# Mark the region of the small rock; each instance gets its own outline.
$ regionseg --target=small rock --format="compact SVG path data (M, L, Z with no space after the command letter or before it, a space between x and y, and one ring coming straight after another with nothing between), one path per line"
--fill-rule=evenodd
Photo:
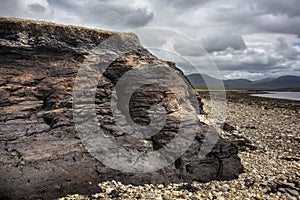
M245 178L244 181L246 183L244 183L246 187L249 187L253 185L255 183L253 181L247 178Z
M162 198L164 200L171 200L171 198L169 196L165 195L163 195Z
M23 160L18 164L21 165L25 165L25 161Z
M213 196L211 192L209 192L208 195L209 199L213 199Z
M187 190L189 192L197 192L199 189L195 187L190 184L186 184L181 186L177 189L180 190Z
M185 192L180 195L180 197L184 199L187 199L187 196Z
M216 196L217 200L225 200L225 197L221 196Z
M285 188L286 191L290 194L294 196L298 196L299 194L299 192L295 190L289 188Z
M260 186L267 187L268 186L268 182L264 182L266 181L262 182L261 181Z
M121 197L120 196L120 192L117 190L112 190L108 195L110 196L108 197L115 198Z
M112 180L112 183L116 186L118 186L117 182L114 180Z
M286 192L285 188L278 188L278 191L282 193L285 193Z
M155 195L151 192L148 192L146 195L146 197L150 198L154 196Z
M283 182L282 184L288 187L293 188L296 186L294 185L296 184L292 183Z
M224 185L220 187L219 186L219 190L223 192L226 192L231 188L226 184Z

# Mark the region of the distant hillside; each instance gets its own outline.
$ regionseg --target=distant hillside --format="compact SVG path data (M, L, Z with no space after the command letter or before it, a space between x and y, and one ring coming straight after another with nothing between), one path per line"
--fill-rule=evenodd
M254 81L249 80L245 79L236 79L224 80L224 86L227 88L245 89L250 90L278 90L287 89L291 90L300 89L300 77L298 76L280 76L282 77L274 78L268 78L260 80ZM217 79L207 75L196 74L192 74L186 76L189 80L193 86L218 86L222 80Z

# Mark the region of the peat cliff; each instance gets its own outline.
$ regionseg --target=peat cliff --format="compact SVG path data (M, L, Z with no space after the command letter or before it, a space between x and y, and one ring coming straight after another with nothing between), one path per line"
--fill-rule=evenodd
M118 33L29 21L0 18L0 198L10 199L29 198L51 199L72 193L84 194L98 192L97 183L108 180L115 180L132 184L181 182L223 180L237 178L243 168L237 155L237 147L229 141L219 138L213 148L202 157L198 154L207 137L218 134L211 127L192 120L198 114L192 98L193 94L189 84L173 63L159 60L142 47L134 34ZM170 164L153 172L141 171L143 161L140 166L131 163L140 163L135 153L155 152L163 154L158 156ZM149 128L156 134L140 137L130 135L136 131L131 123L137 124L139 128L149 126L160 110L152 105L160 105L165 113L164 124L158 130ZM118 148L108 146L104 139L99 142L94 124L84 123L93 120L102 131L104 136L125 150L120 152ZM169 87L150 82L154 78L162 82L167 79L177 85L177 95ZM184 136L179 138L172 153L164 149L181 132ZM117 92L114 92L123 75L131 71L130 81L124 80ZM159 162L146 160L145 163L154 169L159 168ZM176 153L185 142L190 141L186 150L182 153ZM127 161L134 157L135 161L122 162L116 158L116 152ZM94 66L106 66L99 76ZM139 86L127 100L126 97L132 92L131 83ZM77 76L82 67L86 67L85 76ZM109 158L114 166L107 165ZM187 119L181 119L185 112ZM105 158L100 156L105 152Z

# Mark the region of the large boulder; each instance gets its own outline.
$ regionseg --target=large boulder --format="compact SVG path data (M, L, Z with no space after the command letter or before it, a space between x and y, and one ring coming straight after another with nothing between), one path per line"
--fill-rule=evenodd
M211 150L201 157L198 152L210 136L218 137L217 132L212 128L196 120L199 113L198 103L189 83L177 68L174 63L160 60L143 48L134 34L118 33L65 26L39 22L0 18L0 178L0 197L5 199L34 198L52 199L71 193L93 193L98 191L97 182L115 180L130 184L159 183L222 180L236 179L243 169L237 154L237 147L229 141L219 138ZM134 123L139 128L147 127L146 134L138 135L136 129L132 128ZM130 77L131 81L123 80L123 84L118 85L124 75L131 71ZM116 145L112 147L108 146L103 138L108 138ZM157 160L149 159L151 152L159 154ZM165 116L157 121L159 128L151 126L157 117ZM103 131L100 136L94 123L85 122L97 121L96 126ZM126 160L118 160L115 153L120 153ZM132 92L131 83L141 86ZM136 158L137 154L143 156L144 162ZM148 82L154 78L159 79L158 83ZM138 165L132 161L124 162L135 157ZM97 69L103 65L107 66L104 71ZM170 89L169 83L175 83L176 87ZM174 140L176 141L172 147L166 148ZM84 94L92 94L91 99ZM162 169L160 161L165 162ZM164 81L165 85L159 83Z

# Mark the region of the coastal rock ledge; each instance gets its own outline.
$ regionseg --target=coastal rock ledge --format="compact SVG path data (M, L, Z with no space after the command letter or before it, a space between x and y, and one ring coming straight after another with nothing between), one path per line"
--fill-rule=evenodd
M74 83L80 67L90 55L93 50L98 46L97 52L103 62L110 62L110 55L119 55L107 68L98 82L94 105L99 124L109 138L124 147L140 152L156 151L167 145L178 133L180 121L180 102L186 102L192 94L188 92L189 83L175 66L175 63L159 60L140 45L138 38L133 34L120 33L88 29L77 27L58 25L47 23L14 19L0 18L0 199L51 199L74 193L85 194L91 194L99 191L97 184L104 181L113 180L120 181L124 184L143 184L147 183L162 184L197 181L204 182L215 180L228 180L237 178L243 170L238 154L238 148L229 141L220 138L209 153L205 157L201 158L197 155L207 135L218 133L212 128L199 122L199 128L191 131L188 127L186 132L193 132L195 136L187 151L168 166L155 172L141 173L127 173L112 169L95 158L82 142L77 132L74 121L73 96ZM169 77L178 77L172 80L180 84L182 95L179 100L168 88L153 84L146 84L133 93L128 106L132 120L141 126L146 126L150 123L149 110L153 104L161 104L167 112L165 125L158 133L148 138L141 140L123 131L116 125L111 103L114 87L123 74L142 65L147 65L151 67L160 66L171 69ZM116 43L100 43L114 36ZM92 102L87 102L79 105L83 108ZM133 80L141 75L132 73ZM118 113L122 113L125 108L120 107ZM184 121L187 127L190 122ZM190 106L191 111L197 110ZM93 64L91 59L88 64ZM148 74L142 74L147 78ZM80 110L74 114L80 114Z

